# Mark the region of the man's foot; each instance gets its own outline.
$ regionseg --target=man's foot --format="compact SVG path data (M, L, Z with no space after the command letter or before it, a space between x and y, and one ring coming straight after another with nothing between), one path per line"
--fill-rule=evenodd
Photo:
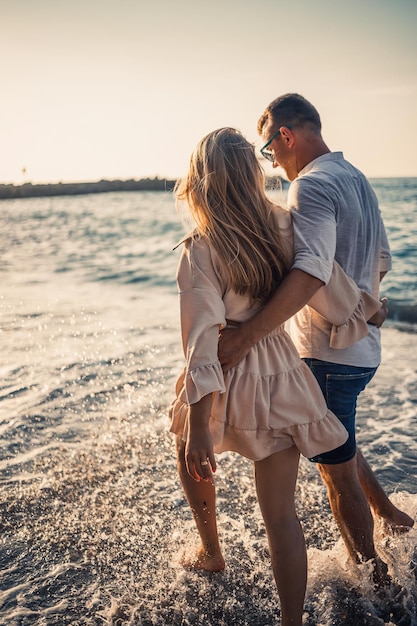
M193 554L183 553L180 559L180 563L185 569L198 571L217 572L223 571L225 568L225 560L220 552L211 554L203 548L201 547Z
M414 519L393 505L384 515L380 515L380 519L382 531L387 534L399 534L407 532L414 526Z

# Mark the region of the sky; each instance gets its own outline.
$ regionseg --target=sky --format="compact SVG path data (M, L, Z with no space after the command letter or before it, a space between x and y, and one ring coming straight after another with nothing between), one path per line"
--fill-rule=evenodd
M104 179L176 178L186 173L191 152L202 136L222 126L234 126L259 147L262 143L256 132L257 121L267 104L282 93L298 92L312 102L321 114L324 139L331 150L339 150L369 177L417 176L417 0L197 0L0 0L0 183L93 181ZM266 174L273 174L272 166L264 162Z

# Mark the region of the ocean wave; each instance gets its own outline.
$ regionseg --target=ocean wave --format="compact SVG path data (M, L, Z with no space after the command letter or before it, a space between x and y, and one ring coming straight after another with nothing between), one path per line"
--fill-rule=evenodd
M389 298L388 303L388 319L397 322L403 322L411 324L417 324L417 304L412 304L405 302L397 301L393 299Z

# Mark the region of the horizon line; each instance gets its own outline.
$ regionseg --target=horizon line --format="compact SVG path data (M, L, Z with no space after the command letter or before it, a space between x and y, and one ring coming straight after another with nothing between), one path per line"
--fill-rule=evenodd
M4 182L0 182L0 187L14 187L33 186L64 185L89 184L110 183L119 183L158 182L164 181L169 182L176 181L184 176L179 176L175 177L155 175L155 176L120 178L77 179L65 180L58 180L40 181L26 180L22 182L10 181ZM369 179L387 179L410 178L417 178L417 175L364 175ZM290 182L279 174L265 174L266 179L271 179L278 178L286 182Z

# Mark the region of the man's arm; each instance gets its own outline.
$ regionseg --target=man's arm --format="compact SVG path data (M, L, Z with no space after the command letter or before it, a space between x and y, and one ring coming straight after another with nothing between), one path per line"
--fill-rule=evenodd
M218 354L224 373L244 358L254 344L290 318L308 303L311 298L324 284L321 280L299 269L292 269L280 285L270 301L252 318L235 329L221 331Z

